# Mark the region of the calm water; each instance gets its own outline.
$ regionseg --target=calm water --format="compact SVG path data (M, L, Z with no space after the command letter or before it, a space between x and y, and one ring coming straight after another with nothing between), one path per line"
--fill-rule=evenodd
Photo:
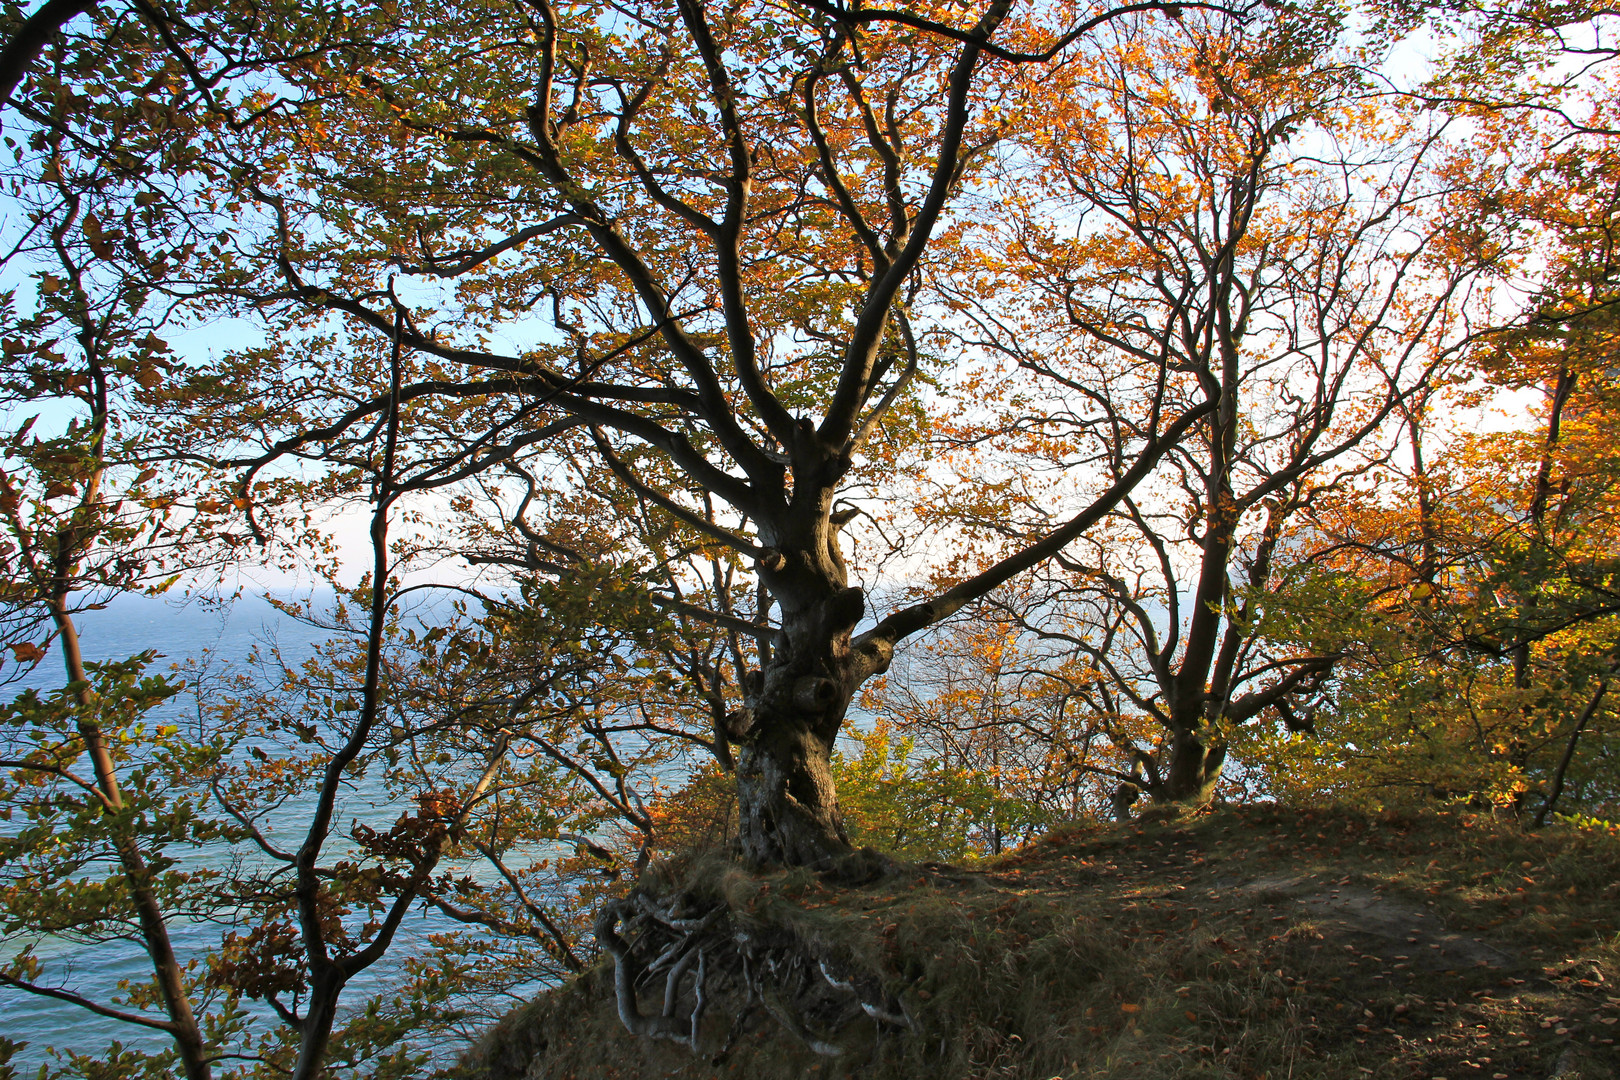
M284 616L263 599L243 599L224 612L196 606L178 607L160 600L121 598L104 611L88 613L79 621L87 660L119 659L153 648L164 657L149 668L154 673L210 650L219 662L243 658L255 646L274 641L291 664L308 656L320 633ZM96 1054L116 1038L126 1045L158 1049L168 1044L165 1036L99 1017L72 1005L0 987L0 1035L30 1044L12 1060L20 1075L28 1075L48 1059L44 1050L48 1044ZM109 943L85 949L68 942L45 940L35 950L54 977L54 985L63 985L103 1002L121 978L144 982L151 977L146 954L134 943ZM216 925L176 922L169 927L181 957L201 955L217 943L221 929ZM392 951L393 958L408 956L427 934L449 928L416 912L408 918ZM345 1000L356 1004L383 988L394 965L387 957L349 985ZM344 816L393 820L399 810L387 806L379 791L360 788ZM59 662L53 655L20 684L0 688L0 694L12 696L28 685L42 690L59 688L64 681Z

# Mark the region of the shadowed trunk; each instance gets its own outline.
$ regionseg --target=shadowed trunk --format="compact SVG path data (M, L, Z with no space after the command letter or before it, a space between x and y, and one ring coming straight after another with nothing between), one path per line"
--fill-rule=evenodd
M851 646L851 633L865 606L860 588L822 588L819 597L806 606L784 607L781 631L732 733L739 745L736 770L739 805L739 838L742 856L754 864L814 865L851 849L838 806L831 766L831 751L861 678Z
M1195 807L1205 805L1211 800L1220 777L1227 751L1224 743L1207 741L1198 731L1176 731L1170 738L1162 788L1153 793L1155 801L1177 803Z
M740 837L743 856L756 864L815 865L850 848L840 814L830 764L831 744L796 717L785 717L766 736L742 748L737 761Z
M299 1053L292 1076L296 1078L309 1078L321 1076L336 1017L337 1005L346 980L336 965L328 964L318 973L313 973L310 982L310 1000L300 1027Z

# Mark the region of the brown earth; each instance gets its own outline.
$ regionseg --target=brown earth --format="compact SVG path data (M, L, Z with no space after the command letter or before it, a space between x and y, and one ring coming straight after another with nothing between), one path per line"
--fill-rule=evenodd
M1401 815L1262 807L1218 812L1191 820L1067 829L977 868L898 865L864 885L838 884L803 871L757 876L707 862L667 872L655 892L679 880L693 896L709 896L752 934L771 933L884 1003L897 1022L874 1021L825 980L800 977L800 1038L718 981L697 1048L630 1037L616 1019L604 968L515 1012L489 1034L467 1063L479 1078L793 1076L1112 1078L1206 1077L1255 1078L1620 1080L1620 839L1607 832L1560 827L1534 835L1474 814ZM813 1053L802 1040L806 1029L843 1052L835 1058Z

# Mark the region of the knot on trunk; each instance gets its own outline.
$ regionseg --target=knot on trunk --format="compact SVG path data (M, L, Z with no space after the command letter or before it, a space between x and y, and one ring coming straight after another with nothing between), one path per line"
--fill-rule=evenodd
M753 710L746 706L732 711L726 715L723 726L723 734L731 742L740 744L746 740L755 726L756 718Z
M864 592L860 587L848 587L838 592L827 604L827 618L832 630L848 630L853 628L860 620L865 611Z
M795 707L808 712L822 712L836 701L838 694L838 687L831 679L815 676L805 676L794 681L791 692L791 699Z

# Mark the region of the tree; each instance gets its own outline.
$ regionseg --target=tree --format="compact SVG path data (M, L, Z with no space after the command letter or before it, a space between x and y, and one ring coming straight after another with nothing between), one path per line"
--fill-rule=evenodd
M1483 286L1503 263L1504 216L1469 218L1480 229L1470 244L1437 221L1451 204L1444 118L1384 107L1339 52L1340 23L1330 11L1294 10L1252 25L1214 13L1189 14L1163 35L1122 22L1092 59L1032 80L1028 92L1053 123L1025 138L1009 160L1019 201L1001 240L1004 286L971 298L976 336L1003 355L1009 408L1001 427L1018 456L1043 463L1007 484L989 516L960 500L951 510L995 546L1044 527L1068 492L1120 473L1113 424L1137 422L1146 388L1162 377L1167 410L1205 410L1194 431L1165 453L1163 477L1125 493L1102 526L1056 557L1042 598L1005 614L1081 663L1067 678L1095 725L1131 759L1129 771L1114 769L1122 807L1143 792L1160 801L1206 803L1214 792L1235 730L1266 717L1308 728L1313 702L1342 653L1342 639L1287 633L1288 611L1273 594L1292 566L1311 563L1314 541L1293 519L1327 494L1356 483L1387 456L1396 422L1468 340ZM1047 404L1059 393L1088 402L1090 413ZM1052 332L1020 340L1021 326L1042 319Z
M1511 159L1526 163L1503 196L1543 256L1542 265L1521 283L1523 308L1471 350L1465 381L1437 391L1406 411L1403 452L1383 469L1381 489L1349 493L1320 506L1313 525L1336 544L1331 569L1357 580L1367 608L1376 613L1345 672L1325 755L1357 762L1356 785L1375 798L1395 797L1402 789L1479 802L1545 819L1563 797L1573 765L1591 807L1606 808L1613 798L1607 691L1615 660L1612 442L1603 428L1612 405L1610 285L1613 239L1613 160L1607 137L1570 138L1562 120L1540 121L1495 117L1491 137L1515 147ZM1532 402L1508 430L1446 434L1447 414L1496 402L1507 394ZM1585 742L1587 768L1576 758Z
M485 597L482 617L427 611L420 632L401 628L402 604L424 587L397 581L416 545L390 543L389 529L419 481L397 438L410 419L396 408L372 434L370 448L351 443L349 476L322 478L373 490L373 572L329 615L307 606L289 610L334 636L305 664L267 656L263 675L194 673L195 722L154 724L146 714L182 689L172 681L137 679L142 662L105 666L51 700L29 692L3 712L19 750L5 808L27 815L27 826L0 849L8 932L23 940L5 981L132 1024L172 1032L188 1071L205 1076L224 1057L309 1076L338 1066L405 1071L422 1062L412 1044L478 994L580 968L581 917L618 855L590 837L620 824L646 833L649 823L639 788L670 758L667 744L644 737L662 726L651 701L669 679L631 661L674 648L669 620L634 579L586 564L574 567L570 583L533 582L508 601ZM437 954L466 971L465 956L495 952L481 937L498 933L505 962L493 977L456 982L427 971L404 998L338 1014L350 982L391 953L406 914L428 906L478 933L440 936ZM32 958L28 943L41 932L87 942L127 939L133 922L146 939L158 981L109 1004L60 985ZM73 769L91 719L126 798L124 807L82 806ZM176 914L222 925L218 946L189 963L169 946L166 925ZM402 810L383 819L351 794L356 785L388 793ZM246 1002L265 1003L281 1023L265 1026ZM90 889L83 878L111 861L116 872ZM475 860L495 870L494 882L473 877ZM627 730L642 744L629 754L618 736ZM585 850L573 860L558 853L558 842ZM160 1069L166 1058L127 1054Z
M174 361L159 334L173 310L151 302L150 250L135 239L141 230L184 232L183 224L150 192L155 173L142 157L160 158L197 134L189 125L152 124L116 140L127 159L118 165L83 151L70 119L83 104L73 91L82 73L72 56L51 55L24 95L15 95L22 65L38 57L48 34L39 27L82 10L46 4L0 54L6 95L28 120L11 126L26 142L8 138L17 163L10 173L14 207L26 213L29 228L8 238L7 270L32 272L27 287L10 289L3 298L4 365L0 385L8 420L0 488L4 637L18 671L37 665L54 649L63 666L64 688L50 697L28 691L2 709L0 805L22 822L0 845L3 933L31 939L41 932L91 942L131 938L149 955L153 980L121 1002L95 1001L50 982L29 944L4 959L0 985L57 998L167 1034L187 1077L210 1075L209 1039L195 1002L199 989L174 948L169 925L176 911L195 910L212 884L210 874L175 871L168 849L217 836L210 825L196 822L194 801L166 790L179 745L172 727L154 723L147 714L179 690L166 680L141 675L151 653L107 665L87 664L76 617L124 591L163 591L178 570L202 568L220 557L219 516L184 495L194 472L153 469L129 420L150 406ZM107 81L137 83L151 75L150 57L136 50L97 71Z
M307 322L398 336L421 361L400 394L488 420L477 460L513 453L548 416L589 436L588 447L628 490L753 564L776 617L731 719L746 856L758 862L817 862L847 848L829 768L831 747L858 685L889 665L895 644L1061 549L1100 519L1211 406L1206 402L1148 405L1121 445L1122 471L1092 503L988 569L933 598L886 613L860 633L867 594L852 583L840 535L859 511L839 494L882 478L882 464L860 460L930 366L922 267L932 245L952 242L951 201L985 163L999 123L973 121L974 101L1011 65L1047 57L1112 18L1147 19L1156 7L1104 9L1052 33L1011 24L1002 5L959 27L901 14L803 6L782 10L629 7L605 26L595 8L538 4L473 6L456 20L406 13L364 62L311 75L344 88L343 102L287 119L271 172L266 147L241 143L220 157L244 179L227 206L238 217L263 207L273 229L258 252L239 242L235 266L260 256L257 271L230 291L253 304L294 303ZM377 419L381 399L349 400L322 418L322 440ZM412 317L402 322L378 299L385 275L409 275ZM445 81L434 72L476 52L478 77ZM490 350L485 339L513 332L532 344L509 355ZM998 41L1047 41L1028 53Z
M18 404L58 398L81 417L58 432L12 431L0 504L11 538L12 653L37 659L42 632L69 644L84 587L135 588L175 568L149 547L204 531L227 553L297 537L314 508L344 500L369 512L371 569L325 621L336 637L310 665L264 662L270 680L209 682L194 732L141 727L175 686L69 659L65 693L13 702L10 799L35 818L7 849L12 927L102 938L136 929L153 955L155 982L122 1002L77 1002L171 1034L189 1075L209 1073L225 1039L253 1047L260 1070L407 1069L401 1033L438 1016L443 984L342 1017L355 977L395 952L406 913L422 908L509 940L526 973L578 969L582 905L682 825L656 774L688 751L736 773L742 853L757 863L824 863L850 847L836 788L840 768L878 812L946 793L960 847L999 847L1013 810L1031 819L1083 769L1170 802L1207 799L1237 733L1263 717L1308 727L1318 698L1373 668L1370 622L1321 616L1350 593L1343 547L1368 535L1328 529L1330 510L1386 469L1402 424L1415 454L1436 386L1517 250L1510 199L1459 199L1465 181L1500 196L1499 146L1471 156L1428 113L1383 109L1342 56L1332 11L1171 3L939 14L799 1L783 6L472 0L453 8L168 6L142 2L12 9L0 76L18 161L7 177L39 213L23 258L43 257L34 312L9 317L6 393ZM1607 732L1607 672L1571 660L1609 652L1608 496L1600 440L1572 438L1583 410L1600 411L1610 270L1569 267L1587 292L1503 347L1517 378L1552 388L1548 429L1532 439L1536 498L1487 542L1455 530L1498 614L1459 633L1447 658L1491 656L1502 718L1544 726L1525 761L1553 756L1544 811L1602 787L1575 752ZM957 759L923 769L883 730L840 763L833 748L857 693L891 668L898 646L980 603L994 621L935 647L972 663L943 689L892 686L891 709ZM462 611L409 623L407 570L444 551L487 569ZM252 921L192 973L165 947L165 918L228 910ZM263 340L207 359L171 357L157 330L223 314L250 320ZM1438 500L1416 485L1421 583L1442 584ZM972 480L937 506L904 506L895 478L940 480L949 463ZM392 819L345 820L347 786L370 773L396 804ZM184 849L217 842L254 853L226 878L190 872ZM454 964L496 947L462 935L439 952ZM51 994L24 953L7 977ZM51 922L42 897L73 899L71 923ZM280 1019L252 1041L251 999ZM279 813L302 798L312 812L290 828ZM1430 670L1400 692L1450 685ZM1033 602L1006 586L1039 573Z
M54 696L26 693L6 707L5 813L21 812L25 824L4 843L5 933L23 947L5 960L4 984L171 1036L174 1049L147 1062L158 1069L172 1056L190 1078L209 1076L225 1042L249 1042L239 987L177 956L168 926L175 915L207 920L250 900L236 892L241 882L187 859L199 848L248 842L254 831L218 811L197 778L217 773L243 745L241 732L190 740L149 713L180 690L174 682L140 676L152 653L105 666L86 663L74 616L123 591L166 589L176 571L196 571L243 548L247 534L232 531L233 495L212 499L214 480L196 461L164 452L163 435L190 400L176 389L182 369L156 332L177 321L176 282L196 273L195 257L220 240L200 233L188 211L212 179L201 149L245 114L295 102L269 102L254 82L290 59L252 12L232 11L193 22L189 11L109 8L69 26L89 5L47 5L24 22L3 53L13 194L28 217L7 258L9 267L33 269L32 314L18 315L15 291L6 297L5 395L13 408L0 501L7 531L5 596L8 643L18 662L34 663L53 641L65 665L66 687ZM83 942L137 940L151 958L153 981L109 1003L57 984L27 943L41 932ZM299 62L331 45L318 14L286 23ZM310 1034L326 1037L318 1017Z
M266 39L253 11L192 20L184 12L110 9L48 44L14 103L31 156L19 150L12 186L37 198L36 227L63 268L41 275L42 311L7 341L10 392L31 403L54 395L84 405L90 420L31 443L26 425L11 440L13 651L28 661L43 653L32 628L42 612L65 642L71 687L58 702L25 697L7 715L22 747L8 805L38 818L6 851L16 930L97 940L127 934L132 902L158 978L155 992L108 1005L52 984L23 950L11 984L173 1035L188 1074L207 1075L223 1041L253 1045L240 998L266 1001L291 1030L257 1040L259 1058L314 1076L332 1054L355 1065L398 1042L402 1029L370 1011L336 1022L345 985L388 951L405 912L424 903L471 925L525 940L560 969L577 968L578 921L547 909L589 901L578 861L559 858L555 884L542 874L556 841L623 822L646 831L633 772L667 755L661 744L628 759L600 715L626 709L627 687L604 700L598 652L652 651L665 621L628 582L576 559L574 589L523 588L524 612L497 603L476 628L439 626L406 644L440 662L428 675L391 653L398 599L414 590L389 584L402 553L388 549L405 498L458 482L479 440L436 444L441 456L417 472L401 437L419 431L393 376L405 361L396 336L389 362L367 341L343 357L381 405L369 413L377 422L327 446L321 475L255 470L237 490L218 490L232 475L208 471L208 451L250 452L262 416L229 365L264 360L267 348L209 365L175 363L151 329L195 314L238 278L227 231L204 230L221 198L214 139L224 130L255 137L282 112L318 107L322 86L301 97L290 73L361 48L363 25L336 11L315 10ZM108 668L98 701L76 647L70 605L97 601L216 551L246 552L248 537L277 535L288 550L310 537L308 505L339 494L372 502L374 573L330 628L343 638L310 667L271 666L275 689L235 679L200 701L197 730L142 724L144 714L179 689L171 682L136 683L136 667ZM387 826L334 837L345 786L388 758L395 789L412 809ZM163 922L173 914L222 919L221 910L260 920L257 931L226 936L201 975L175 956ZM112 823L74 819L72 760L108 740L118 749L97 762L97 784ZM73 921L50 914L110 841L124 875L73 908ZM465 840L500 873L503 887L484 887L446 871ZM196 846L245 848L238 874L193 871L186 858ZM300 799L315 811L304 834L285 847L271 822ZM50 332L66 323L84 357L83 372L70 368ZM570 732L599 746L599 757L572 751ZM278 367L290 400L299 401L298 374ZM406 720L380 739L379 719L393 710ZM185 550L186 560L163 563L160 541ZM536 787L550 791L535 807L512 807ZM329 358L316 341L298 341L303 355ZM119 808L119 785L142 796ZM108 403L139 405L122 417ZM267 72L281 97L263 92Z

